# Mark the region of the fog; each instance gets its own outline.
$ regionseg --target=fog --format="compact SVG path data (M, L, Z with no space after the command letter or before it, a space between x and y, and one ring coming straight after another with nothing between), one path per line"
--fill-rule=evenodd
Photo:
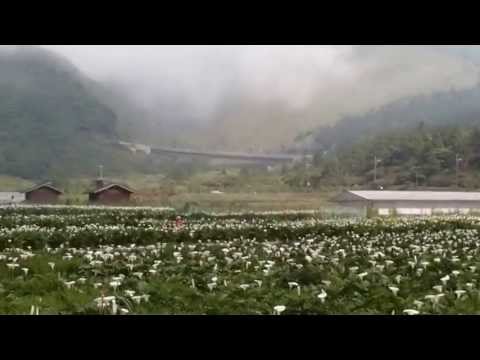
M172 122L190 124L194 121L211 128L203 134L191 134L190 139L198 137L208 141L221 137L223 146L240 147L244 144L263 143L270 146L288 143L300 132L334 121L344 114L365 111L402 97L451 88L462 88L474 85L478 80L476 60L478 53L478 46L247 46L174 46L62 45L56 46L42 45L67 57L91 78L101 82L112 84L125 90L131 100L145 111L149 120L171 124ZM267 132L270 139L262 140Z
M88 46L70 45L68 46L44 46L65 55L90 76L95 79L103 81L113 81L131 86L132 94L136 100L147 106L151 105L161 96L165 95L185 97L199 112L206 113L214 110L222 98L224 93L235 87L255 96L260 100L264 98L279 98L295 106L305 103L318 82L348 74L347 64L341 61L342 54L349 51L350 47L318 46L314 47L304 46L115 46Z

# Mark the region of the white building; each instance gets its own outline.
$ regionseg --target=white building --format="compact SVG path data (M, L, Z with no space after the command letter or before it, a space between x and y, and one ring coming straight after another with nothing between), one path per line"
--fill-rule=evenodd
M0 205L10 204L19 203L25 201L25 195L24 193L14 192L0 192Z
M428 191L347 191L336 197L334 201L345 207L363 209L367 214L370 209L382 216L395 215L422 215L453 214L457 213L466 214L474 212L480 213L480 192L450 192Z

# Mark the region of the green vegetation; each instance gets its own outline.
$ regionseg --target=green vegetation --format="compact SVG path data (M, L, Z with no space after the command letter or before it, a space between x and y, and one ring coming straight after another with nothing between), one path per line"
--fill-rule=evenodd
M286 205L317 208L319 203L299 200L297 205L288 200L290 195L275 197L274 193L289 194L328 193L342 187L371 187L373 182L373 157L383 160L378 164L378 184L390 188L447 188L456 185L456 154L463 159L458 165L458 185L465 189L476 189L480 184L480 86L460 91L452 90L397 101L363 115L349 116L332 126L296 134L297 147L308 142L307 150L316 153L312 164L299 163L292 167L282 166L269 172L259 167L227 168L211 166L206 161L195 159L190 161L131 153L110 143L120 137L128 139L133 126L132 118L138 109L133 109L121 93L115 91L115 86L103 86L88 79L66 60L45 50L33 47L27 47L14 50L0 50L0 174L26 179L27 184L52 179L66 190L65 202L72 204L84 203L98 164L104 164L107 176L129 184L140 192L139 203L166 204L179 208L234 209L255 209L278 208L283 200ZM223 126L220 131L236 136L241 133ZM147 128L132 133L134 137L152 129ZM211 196L213 191L226 193L221 196ZM120 111L121 122L111 108ZM249 143L244 138L239 137L237 143ZM6 191L13 187L7 183L2 189ZM251 115L251 121L258 123L258 117ZM243 121L237 125L249 129ZM20 183L13 190L24 189ZM205 135L199 130L198 137Z
M137 176L125 177L125 181L135 188L141 190L135 197L138 204L157 206L169 206L182 211L261 211L291 209L318 209L325 205L330 197L329 191L311 192L308 188L291 186L282 175L280 167L270 171L260 168L248 168L238 169L234 168L212 169L207 168L193 173L189 176L179 178L170 173L163 177L158 176L142 177Z
M381 219L369 220L324 218L321 213L299 212L182 215L183 223L175 223L177 213L167 209L141 208L34 207L0 208L0 314L243 314L260 315L283 314L480 314L478 260L480 223L478 218L457 216L422 219Z
M142 163L126 151L113 147L108 143L117 139L116 128L116 116L110 108L102 104L89 89L93 85L67 61L45 50L27 47L14 50L0 50L0 173L31 179L62 178L78 175L95 174L96 166L100 163L108 164L110 172L139 171Z
M364 137L362 141L350 146L339 147L335 152L324 154L317 154L314 172L314 183L336 182L345 186L373 184L374 176L374 156L380 159L377 166L377 183L390 188L398 187L403 188L425 187L438 188L456 187L458 169L458 184L460 188L471 189L477 188L480 184L480 127L444 126L446 127L419 127L413 130L401 130L385 133L380 136Z
M480 84L473 89L435 93L429 96L420 96L395 102L367 114L347 117L332 126L318 129L315 135L312 147L315 157L311 168L299 165L287 174L290 184L302 184L309 182L313 188L319 189L330 186L359 187L374 187L374 157L380 159L377 165L377 184L389 189L436 188L455 188L458 174L458 187L466 189L474 189L480 187Z
M315 137L316 149L324 151L331 151L338 147L361 142L366 138L381 136L386 133L407 129L413 130L419 127L440 127L452 125L462 127L475 127L480 125L480 84L470 89L439 92L426 95L411 97L396 101L364 114L347 116L331 126L319 128L316 132Z
M4 176L0 176L0 187L1 191L10 192L20 192L30 188L34 186L35 184L31 181L20 178L18 178L10 176L2 175Z
M130 205L151 206L169 206L181 211L261 211L289 209L297 209L314 210L326 205L332 196L330 191L313 192L304 187L293 187L286 183L279 168L269 172L263 169L245 169L225 168L220 170L208 169L196 172L189 176L175 177L172 173L165 175L146 175L136 174L111 177L111 181L127 184L136 191ZM58 182L58 186L65 191L65 195L60 198L61 204L74 205L88 204L88 193L93 187L92 178L78 178Z

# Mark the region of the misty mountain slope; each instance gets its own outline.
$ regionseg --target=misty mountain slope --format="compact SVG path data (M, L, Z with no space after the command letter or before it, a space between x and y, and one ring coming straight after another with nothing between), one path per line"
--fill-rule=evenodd
M386 189L410 189L420 186L435 188L455 187L458 179L458 186L467 189L477 189L480 185L480 121L459 125L420 125L414 128L389 130L385 132L380 136L360 136L357 142L350 144L344 144L332 151L325 153L317 153L314 162L314 166L311 170L299 169L292 172L289 179L291 183L301 184L308 181L316 187L341 185L346 187L375 188L374 158L378 159L376 176L378 185L382 185Z
M250 149L280 151L283 146L291 145L300 133L339 121L346 114L361 114L407 96L425 95L450 88L463 89L474 86L479 69L471 59L475 59L475 50L454 47L416 46L387 46L324 47L320 46L196 47L150 47L142 51L131 48L118 50L120 55L128 53L129 57L110 58L111 64L118 66L117 72L109 72L108 78L117 81L109 87L114 90L106 101L119 117L119 132L135 136L136 141L161 145L170 145L238 151L246 151ZM109 51L97 48L93 54L106 56ZM122 58L130 59L131 64L122 64ZM91 65L92 72L101 73L95 66Z
M462 126L480 125L480 84L470 89L438 92L429 95L425 95L406 98L393 102L364 114L346 117L331 126L319 128L315 134L315 147L319 150L326 150L345 145L349 145L363 140L368 137L375 136L388 132L416 127L420 125L435 126L455 125Z
M170 99L165 95L159 98L154 108L149 111L136 102L133 98L127 84L112 79L101 83L90 81L85 83L86 87L92 91L101 101L115 111L117 118L116 128L119 137L123 140L130 142L161 146L187 146L200 138L202 129L201 122L191 119L193 115L185 104L176 99Z
M362 115L345 117L334 125L327 127L323 127L299 140L309 142L304 148L315 153L315 157L313 174L306 174L302 169L294 171L290 182L301 184L305 182L305 177L316 186L341 184L350 187L357 185L363 188L373 186L374 172L374 158L380 159L378 165L378 183L387 188L411 188L418 184L429 187L454 187L456 182L456 169L459 168L459 186L471 189L480 187L480 84L470 89L438 92L428 95L411 97L392 102Z
M84 85L85 80L77 69L66 60L48 51L33 47L0 50L0 173L36 179L52 176L87 174L95 173L95 166L100 162L104 162L107 169L114 171L132 166L127 154L110 147L107 143L116 139L116 116L110 108L102 104Z

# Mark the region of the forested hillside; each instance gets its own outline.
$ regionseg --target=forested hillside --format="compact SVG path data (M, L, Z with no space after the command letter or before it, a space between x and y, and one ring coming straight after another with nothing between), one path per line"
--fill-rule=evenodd
M407 98L394 102L364 114L346 117L330 127L322 127L317 130L315 137L315 143L318 150L329 150L335 147L356 142L360 142L366 137L381 134L390 131L415 128L421 124L429 126L440 126L449 125L470 126L480 124L480 84L473 88L464 90L453 90L442 92L436 92L432 94Z
M33 179L58 176L87 175L95 174L96 165L103 163L110 172L124 171L139 166L128 153L112 147L109 143L117 138L116 127L116 115L110 108L99 101L88 87L88 80L72 65L66 60L48 51L34 47L0 50L0 173Z
M476 126L458 126L426 127L421 125L413 130L392 131L379 136L366 137L358 143L352 146L343 146L331 153L322 155L318 154L316 158L316 164L322 178L337 179L342 178L345 185L372 185L374 178L374 158L378 158L377 171L377 183L386 186L400 186L413 187L414 185L432 187L451 187L456 185L457 165L458 167L459 187L474 188L480 186L480 128Z
M347 117L333 126L319 129L313 136L314 141L308 145L315 154L313 167L307 170L299 167L285 177L287 182L299 185L309 183L316 187L340 185L351 187L373 188L380 186L391 188L436 187L456 187L458 178L458 186L462 188L475 189L480 187L480 85L472 89L461 91L451 91L436 93L430 96L419 96L398 101L363 115ZM374 161L375 157L379 160L377 164L377 183L374 185Z

